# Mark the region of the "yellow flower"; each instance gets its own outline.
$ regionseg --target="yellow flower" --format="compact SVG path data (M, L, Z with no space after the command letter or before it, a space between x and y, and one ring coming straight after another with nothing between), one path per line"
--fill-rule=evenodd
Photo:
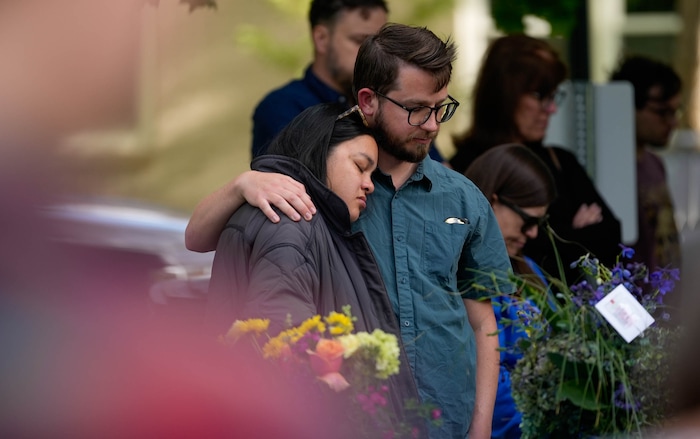
M245 328L247 332L251 332L257 334L261 334L267 331L269 327L270 321L269 319L250 319L245 322Z
M264 358L279 358L285 348L295 343L303 336L298 332L298 328L292 328L281 332L275 337L271 338L263 347L263 354Z
M270 340L264 345L263 350L263 358L279 358L288 346L288 344L285 339L278 336Z
M238 320L235 321L225 336L223 341L229 341L234 342L244 334L251 333L258 335L267 331L270 322L269 319L249 319L244 321Z
M316 331L320 334L322 334L325 332L326 328L325 324L321 320L321 316L316 315L306 320L300 325L296 328L295 328L300 337L309 332Z
M335 312L331 312L325 319L326 324L329 326L329 331L332 336L339 336L349 334L354 330L354 326L352 321L352 317L347 315Z

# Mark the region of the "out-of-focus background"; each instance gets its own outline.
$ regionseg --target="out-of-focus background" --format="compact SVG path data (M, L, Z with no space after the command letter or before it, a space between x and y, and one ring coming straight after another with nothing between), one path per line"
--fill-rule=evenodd
M191 9L186 2L174 0L150 0L143 7L130 52L135 62L124 104L114 110L109 123L66 137L62 151L77 198L98 197L100 221L109 223L102 236L116 223L122 229L153 227L152 210L174 210L178 225L165 221L172 240L179 241L188 216L200 199L250 167L251 117L255 105L268 91L300 76L312 57L307 16L309 0L216 0L216 8L206 7L207 1L188 0L204 6ZM548 40L568 63L572 80L589 84L592 90L604 84L623 54L644 54L669 63L682 75L685 113L670 148L662 153L669 171L669 181L676 204L676 216L683 240L685 274L692 273L692 262L700 253L700 145L697 132L700 127L698 80L698 31L700 4L692 0L388 0L390 21L426 26L442 37L453 37L459 48L450 94L462 103L454 119L442 127L437 146L447 159L454 153L450 135L466 130L470 116L470 93L483 52L491 39L505 32L523 31ZM598 185L611 185L621 197L608 201L623 221L623 236L635 237L634 208L633 163L619 165L620 174L626 165L630 173L623 175L595 172L608 159L596 156L596 135L568 142L557 135L563 125L554 118L551 139L576 151ZM200 273L198 265L207 266L213 256L209 254L183 268L183 263L166 263L167 278ZM571 96L559 113L570 120L587 116L586 130L595 116L573 109L577 96ZM81 221L95 222L86 218L87 207L70 207L64 216L83 215ZM128 207L114 218L114 200ZM613 196L606 187L600 187L603 196ZM605 136L607 127L593 127ZM131 248L122 240L114 245ZM177 242L179 253L184 254L184 246ZM606 119L614 128L616 117ZM569 136L581 131L569 128Z
M300 75L312 56L307 18L308 0L264 1L218 0L216 9L198 8L192 11L176 0L160 0L158 7L145 5L140 33L133 51L141 66L134 72L132 105L123 112L121 123L75 137L68 143L67 152L85 191L137 198L188 211L206 194L246 169L250 160L251 116L255 104L269 91ZM688 104L697 100L692 84L697 73L697 2L693 0L574 0L562 1L446 0L388 0L391 21L425 25L441 36L451 36L457 41L460 53L450 93L462 103L455 118L443 127L438 146L447 158L453 153L449 133L466 129L469 114L470 90L476 69L488 40L499 32L495 25L511 30L523 24L522 12L527 12L529 3L533 13L551 12L549 23L529 14L523 18L530 32L550 39L571 65L588 58L590 81L605 82L620 53L632 52L650 55L673 64L683 74ZM572 43L573 26L581 26L582 15L576 10L580 3L587 3L587 44ZM691 105L686 105L686 116L697 119L697 113ZM695 119L686 119L685 126L699 126ZM500 13L495 23L492 12ZM695 13L680 13L685 8Z
M0 437L66 438L237 437L321 437L319 422L330 423L327 435L338 434L324 408L298 403L298 392L276 376L246 361L238 362L208 343L215 339L199 331L213 254L186 251L183 230L197 201L249 167L252 110L265 93L300 75L312 56L306 15L310 0L216 0L216 8L207 7L211 0L24 0L0 2L0 219L0 347L8 360L0 363ZM672 64L683 76L686 112L671 148L664 152L682 238L685 286L696 298L700 275L693 262L700 257L700 176L698 58L699 1L692 0L388 0L391 21L427 26L442 37L452 36L460 50L449 92L463 104L437 140L444 157L452 156L451 134L466 130L470 112L470 92L480 60L489 40L503 31L523 30L551 41L569 65L573 84L587 84L583 94L574 93L559 110L550 138L575 151L600 186L605 197L622 188L621 200L611 205L617 212L628 212L635 197L631 174L621 175L625 164L607 161L597 139L608 141L625 118L619 113L600 119L600 110L610 110L604 83L622 53L642 53ZM290 429L311 412L314 422ZM629 138L607 148L633 147ZM599 165L614 164L613 179Z
M141 66L134 74L133 104L124 114L120 124L73 137L68 143L67 153L75 167L75 176L85 180L81 187L90 192L137 198L188 211L205 195L234 176L249 168L252 112L255 105L267 92L301 75L313 56L307 18L309 0L261 1L218 0L216 9L199 8L192 11L175 0L160 0L158 7L144 6L140 37L133 51ZM388 1L391 20L426 25L442 36L452 35L455 2L403 1Z

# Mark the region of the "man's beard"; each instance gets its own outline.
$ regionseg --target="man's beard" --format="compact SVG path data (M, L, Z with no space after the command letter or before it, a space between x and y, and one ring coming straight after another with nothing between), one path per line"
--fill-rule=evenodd
M671 137L672 131L667 133L663 133L646 142L649 146L656 150L661 150L665 148L669 145Z
M352 73L348 74L342 70L339 63L338 63L336 55L332 48L328 55L326 66L331 76L342 89L342 94L348 98L350 102L354 102L353 92Z
M381 112L378 112L375 118L375 137L379 148L398 160L413 163L420 163L428 154L428 146L423 144L412 144L406 146L408 142L390 134L387 129Z

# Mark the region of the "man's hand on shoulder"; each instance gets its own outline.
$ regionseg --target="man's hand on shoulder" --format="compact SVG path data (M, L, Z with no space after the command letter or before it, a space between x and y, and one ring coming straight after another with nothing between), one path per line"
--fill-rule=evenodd
M185 243L187 248L193 251L204 252L215 250L221 233L232 214L246 201L253 206L260 208L265 215L274 223L280 222L280 218L272 207L274 205L293 220L298 221L303 217L309 221L316 212L315 207L302 184L286 175L253 171L246 171L203 199L196 207L187 226L185 233Z
M282 174L252 171L248 171L239 176L236 188L247 203L258 208L273 222L277 223L281 220L272 206L276 207L284 214L294 221L299 221L302 217L309 222L317 211L303 184L288 176Z

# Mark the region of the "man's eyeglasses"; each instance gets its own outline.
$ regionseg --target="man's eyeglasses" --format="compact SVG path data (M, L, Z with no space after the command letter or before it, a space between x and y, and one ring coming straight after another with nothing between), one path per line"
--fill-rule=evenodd
M528 233L526 232L534 227L541 227L547 223L549 217L548 213L541 217L532 216L523 211L520 207L499 197L498 201L513 211L520 216L523 221L523 225L521 228L522 233Z
M653 108L655 107L646 106L647 109L661 118L665 120L678 120L682 117L683 111L681 108L661 107Z
M566 97L566 93L563 89L558 89L553 92L549 94L545 95L536 91L530 93L534 98L538 100L542 109L545 110L549 109L553 102L558 108Z
M435 107L424 106L408 107L385 95L374 90L372 90L374 93L400 107L408 112L408 124L414 126L419 126L426 123L434 112L438 123L443 123L449 120L453 115L460 103L448 95L449 100L451 101Z

